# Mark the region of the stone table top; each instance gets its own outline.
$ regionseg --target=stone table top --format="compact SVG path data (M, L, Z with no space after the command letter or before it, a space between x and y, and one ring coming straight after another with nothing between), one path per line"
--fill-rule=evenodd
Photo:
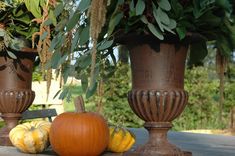
M193 156L235 156L235 136L227 136L207 134L200 134L181 132L168 132L168 137L170 141L171 142L176 145L182 149L187 151L191 151L193 154ZM50 149L41 154L25 154L20 152L13 147L8 147L0 146L0 156L55 156L56 154ZM136 136L136 140L137 140L134 146L134 148L139 145L144 143L147 141L148 135L147 131L145 129L139 128L141 129L131 129L134 133Z

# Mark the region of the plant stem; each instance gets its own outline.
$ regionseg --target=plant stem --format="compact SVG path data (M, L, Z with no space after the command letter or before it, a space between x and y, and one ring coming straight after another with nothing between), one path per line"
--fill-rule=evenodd
M76 96L74 100L75 112L78 113L84 113L85 111L84 101L82 96L77 96L77 98Z

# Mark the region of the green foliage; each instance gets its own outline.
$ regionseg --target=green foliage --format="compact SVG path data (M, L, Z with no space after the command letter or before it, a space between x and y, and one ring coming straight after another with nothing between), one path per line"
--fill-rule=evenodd
M59 2L57 6L50 5L49 1L45 0L4 0L0 2L0 52L6 52L12 58L17 60L17 56L13 52L20 51L24 48L29 48L39 40L43 40L47 37L48 33L40 34L36 34L39 30L42 23L53 28L57 23L57 16L60 15L63 10L63 4ZM48 13L48 21L44 22L42 18L43 16L43 10L47 9ZM51 36L53 36L53 29L50 30ZM37 37L33 38L34 35L40 35ZM31 42L34 41L34 43Z
M225 56L229 57L235 46L235 37L234 32L235 27L233 17L231 13L234 13L232 9L232 5L234 2L230 0L224 0L223 2L220 0L152 0L148 1L140 0L110 0L107 6L106 22L98 38L96 65L96 73L95 82L90 84L88 82L91 63L92 46L89 34L90 26L90 17L87 15L92 1L81 0L77 8L70 12L70 15L64 16L64 22L58 24L60 27L56 33L56 37L52 41L50 51L54 51L53 55L58 57L52 57L52 64L57 64L51 67L53 68L57 68L71 58L73 54L75 65L71 67L74 70L69 70L61 73L66 76L68 72L73 73L77 72L77 76L83 77L83 88L87 88L83 91L90 97L95 92L98 81L103 78L103 74L100 72L106 72L111 73L110 68L103 68L103 63L107 61L107 57L113 59L113 64L111 63L107 66L113 66L116 62L114 54L114 50L118 44L115 39L118 37L128 34L132 34L151 35L164 42L172 41L183 42L187 42L195 39L201 42L192 42L190 59L189 64L191 66L200 64L208 53L207 48L207 41L212 41L216 48ZM70 38L69 42L65 42L65 38ZM193 38L186 38L193 34Z
M235 82L233 81L231 82L227 82L225 85L225 91L224 96L225 100L224 107L224 115L228 116L230 111L234 106L235 108Z
M219 84L217 80L209 80L208 77L208 71L207 69L202 67L198 67L191 70L187 70L185 77L185 88L189 93L189 99L186 108L180 118L176 120L174 125L176 130L181 129L198 129L208 127L206 128L215 127L220 123L215 122L217 118L216 114L218 113L218 106L216 102L213 97L218 93L218 88ZM214 124L215 125L210 125L210 124Z
M105 97L106 101L104 107L104 115L108 120L108 122L114 125L119 125L129 127L138 127L142 126L143 122L134 114L129 105L127 99L127 94L129 90L130 92L130 69L129 65L120 63L118 64L117 65L117 69L114 74L105 84Z
M0 128L2 128L5 124L3 121L0 121Z
M143 121L138 118L133 112L130 107L127 100L127 94L130 89L130 68L128 64L124 64L118 63L115 72L112 77L105 82L104 87L105 91L103 96L102 94L102 105L101 112L105 117L111 125L119 125L129 127L140 127L143 125ZM73 100L72 100L75 96L82 95L82 87L80 86L70 86L71 95L71 99L64 100L64 105L65 111L74 111L74 107ZM97 104L101 97L96 94L96 95L88 99L85 99L85 104L87 112L88 111L97 111Z
M42 73L37 65L34 69L32 77L32 81L43 81L43 78Z
M143 121L138 118L133 112L130 107L128 103L127 96L128 91L130 91L130 68L128 64L123 64L119 62L114 73L111 78L104 82L104 95L102 95L102 105L101 112L105 117L108 120L109 124L114 125L130 127L140 127L143 125ZM87 110L92 111L97 111L97 104L101 97L96 94L97 95L93 96L85 101Z
M189 100L187 105L184 111L180 117L174 121L174 129L176 130L197 129L224 128L228 127L230 118L229 114L231 109L235 106L235 82L227 82L225 86L225 101L223 111L223 123L218 123L219 107L219 83L218 79L211 78L209 74L213 74L213 70L208 69L203 67L198 67L186 71L185 80L185 88L189 93ZM214 73L216 75L215 70Z
M229 124L230 114L229 116L230 111L235 105L235 81L226 81L225 88L225 100L223 112L223 123L218 123L219 105L219 82L217 78L214 70L210 68L201 67L197 67L190 70L186 70L185 79L185 90L187 90L189 94L189 100L187 105L181 116L173 122L174 126L173 129L179 131L179 130L196 129L214 129L227 128ZM127 99L127 94L130 89L130 69L129 65L123 64L118 63L115 72L111 78L106 81L104 86L105 90L103 97L102 113L110 124L116 125L120 125L130 127L141 127L143 123L133 112L129 106ZM64 100L64 105L65 111L74 111L74 105L72 99L76 96L83 95L82 88L79 84L75 86L65 86L70 88L71 100ZM96 95L88 99L85 99L85 105L87 111L97 111L97 103L100 99L100 97ZM34 107L30 109L39 109Z
M63 102L63 104L65 111L74 111L75 109L73 98L75 98L77 96L82 95L82 87L79 85L74 85L70 86L71 89L70 90L71 94L70 98L65 99ZM88 102L85 102L86 106L86 110L90 110L89 108L89 104L86 103Z

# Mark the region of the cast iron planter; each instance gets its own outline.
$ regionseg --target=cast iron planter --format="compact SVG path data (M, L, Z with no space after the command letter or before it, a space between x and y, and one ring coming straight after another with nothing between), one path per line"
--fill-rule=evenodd
M35 59L36 53L32 51L30 52L26 49L20 52L16 52L17 59L13 59L8 56L5 52L0 53L0 108L1 116L5 122L5 126L0 131L0 145L4 146L8 146L12 145L8 137L9 131L17 125L19 120L21 117L21 113L25 111L32 103L34 99L35 95L34 91L31 90L32 77L33 65Z
M185 107L188 99L188 95L184 88L184 78L185 62L187 54L188 46L180 42L175 42L172 40L161 42L150 36L142 36L144 37L136 36L130 38L126 37L124 42L127 46L130 52L130 56L132 73L132 89L128 94L128 102L135 114L145 121L144 127L149 131L149 139L146 144L138 147L133 151L125 153L126 156L180 156L191 155L191 152L185 152L169 142L167 139L167 132L172 126L171 122L181 114Z

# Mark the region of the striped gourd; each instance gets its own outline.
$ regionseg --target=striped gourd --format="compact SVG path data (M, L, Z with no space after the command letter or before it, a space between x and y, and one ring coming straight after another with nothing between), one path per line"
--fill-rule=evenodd
M116 152L119 153L124 152L129 150L135 142L135 136L128 130L123 128L115 127L109 127L110 137L109 141L108 150L112 152Z
M13 145L16 147L21 151L27 153L39 153L43 151L48 147L49 143L49 132L51 124L50 122L44 121L31 121L33 122L29 122L21 124L12 129L9 134L9 137Z

